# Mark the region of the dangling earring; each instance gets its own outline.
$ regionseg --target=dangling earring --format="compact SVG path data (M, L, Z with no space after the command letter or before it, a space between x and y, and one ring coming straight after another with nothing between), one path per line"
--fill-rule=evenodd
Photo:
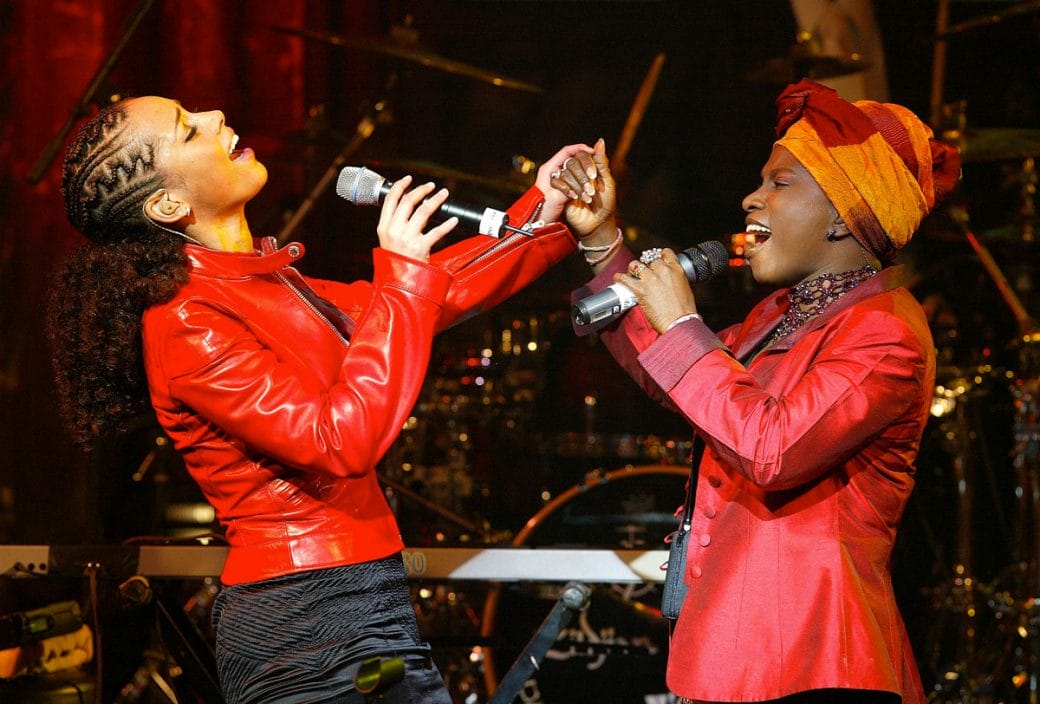
M826 236L826 240L833 242L838 240L836 229L832 229L827 232Z

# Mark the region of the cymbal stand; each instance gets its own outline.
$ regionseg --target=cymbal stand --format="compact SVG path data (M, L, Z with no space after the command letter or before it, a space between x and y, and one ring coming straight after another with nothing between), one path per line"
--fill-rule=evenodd
M94 75L75 106L70 111L70 115L56 136L49 142L26 178L29 183L34 184L39 182L59 151L72 128L78 120L87 114L87 107L96 97L104 82L137 29L141 21L156 0L141 0L126 24L126 29L116 45Z
M949 0L939 0L937 8L936 27L936 39L933 49L933 57L930 93L930 124L934 129L939 126L941 119L945 79L947 45L944 37L949 23Z
M954 485L957 492L957 523L956 556L952 581L934 589L937 607L943 615L934 624L931 638L936 639L927 649L935 648L933 666L943 665L939 661L940 637L946 629L946 613L952 613L956 627L954 649L950 656L952 661L941 675L942 689L930 692L929 701L943 704L958 702L962 704L975 701L972 694L976 681L975 664L976 605L977 599L972 560L972 519L974 500L974 480L971 437L967 409L967 380L954 380L936 388L937 402L952 403L952 412L943 422L940 427L944 435L954 442L952 464Z
M378 478L380 482L393 491L404 496L432 512L467 530L476 535L484 536L486 532L486 527L481 527L458 514L432 501L413 491L402 484L380 474Z
M359 121L351 138L314 185L304 200L284 225L276 237L278 243L283 244L288 241L299 225L307 216L322 194L325 193L349 158L353 156L362 145L374 132L377 126L392 121L389 98L384 98L370 104L368 109ZM385 89L388 95L396 88L398 80L396 73L391 73Z
M1013 315L1021 333L1026 336L1035 331L1036 323L1031 317L1022 302L986 246L981 243L969 226L967 213L963 208L955 207L950 210L951 217L960 227L967 241L978 257L981 264L994 283L999 293Z

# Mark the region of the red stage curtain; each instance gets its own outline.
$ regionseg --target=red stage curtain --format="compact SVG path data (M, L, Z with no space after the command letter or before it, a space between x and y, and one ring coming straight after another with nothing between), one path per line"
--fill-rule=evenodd
M279 136L302 128L309 106L326 101L328 92L327 51L271 29L271 25L326 27L331 8L351 23L370 28L379 16L379 2L371 0L341 4L315 0L157 0L153 3L124 0L0 0L0 40L3 46L0 91L0 277L0 542L79 542L99 539L97 497L105 492L93 461L70 445L56 414L42 322L47 278L68 251L82 242L80 236L66 223L60 196L60 149L36 185L26 180L50 140L59 134L71 111L125 32L128 19L147 8L96 99L102 100L113 91L133 95L158 94L178 99L190 109L222 109L245 143L276 144ZM281 184L270 184L267 190L299 192L290 170Z

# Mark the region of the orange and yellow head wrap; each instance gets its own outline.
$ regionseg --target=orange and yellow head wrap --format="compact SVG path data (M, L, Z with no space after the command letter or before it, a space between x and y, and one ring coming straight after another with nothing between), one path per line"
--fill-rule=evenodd
M777 143L789 150L814 178L835 207L857 241L886 264L892 263L897 249L907 243L924 217L954 186L960 174L960 161L956 148L932 138L932 131L910 111L900 105L870 101L847 102L832 89L806 79L786 88L778 98Z

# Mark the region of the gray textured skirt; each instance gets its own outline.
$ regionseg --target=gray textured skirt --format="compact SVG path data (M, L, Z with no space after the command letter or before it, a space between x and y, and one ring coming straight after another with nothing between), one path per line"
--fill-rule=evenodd
M385 704L409 703L450 704L451 699L430 656L430 646L420 639L401 557L397 555L372 562L307 572L224 588L215 599L212 617L216 629L217 663L222 690L228 704L268 704L365 703L364 697L355 691L354 676L364 660L375 656L403 658L405 665L405 678L385 692Z

